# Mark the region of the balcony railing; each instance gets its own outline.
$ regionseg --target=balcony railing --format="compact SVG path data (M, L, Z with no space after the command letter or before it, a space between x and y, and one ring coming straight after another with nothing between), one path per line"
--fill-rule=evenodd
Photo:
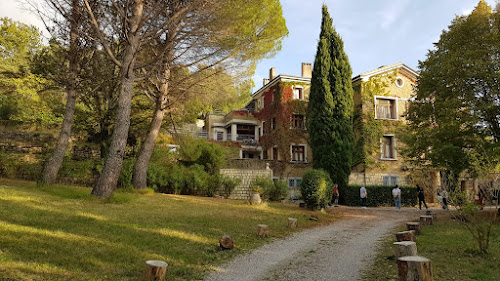
M255 135L251 134L238 134L237 137L236 141L245 143L249 143L252 144L256 142L255 139Z

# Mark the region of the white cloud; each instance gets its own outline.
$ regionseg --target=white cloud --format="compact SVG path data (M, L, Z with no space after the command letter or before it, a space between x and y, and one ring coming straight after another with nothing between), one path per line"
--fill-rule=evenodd
M404 0L396 2L390 1L389 1L384 9L379 12L378 14L380 18L380 24L381 28L385 30L390 29L395 22L404 14L404 12L409 4L410 4L411 0Z

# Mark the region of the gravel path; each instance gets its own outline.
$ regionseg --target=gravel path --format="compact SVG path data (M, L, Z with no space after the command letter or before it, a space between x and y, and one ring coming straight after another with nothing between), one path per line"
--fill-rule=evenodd
M359 209L342 207L334 210L343 213L343 218L327 226L302 231L286 239L277 241L263 246L247 254L237 257L230 262L223 265L207 276L205 280L229 281L298 280L306 281L335 280L339 281L344 280L354 281L359 280L362 270L369 266L374 257L377 242L394 228L411 219L417 218L421 213L414 210L374 209Z

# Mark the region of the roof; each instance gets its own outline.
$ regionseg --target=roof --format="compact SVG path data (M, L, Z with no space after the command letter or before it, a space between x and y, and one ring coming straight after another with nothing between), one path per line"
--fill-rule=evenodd
M405 71L416 79L419 75L418 72L403 63L399 62L394 64L378 67L377 69L362 73L359 75L352 78L352 82L363 81L367 81L372 77L379 74L391 71L397 69L401 69L405 70Z
M282 81L285 82L304 82L309 83L311 82L311 78L283 74L280 74L274 78L265 85L252 94L252 98L253 97L261 93L266 91L271 87L277 84Z

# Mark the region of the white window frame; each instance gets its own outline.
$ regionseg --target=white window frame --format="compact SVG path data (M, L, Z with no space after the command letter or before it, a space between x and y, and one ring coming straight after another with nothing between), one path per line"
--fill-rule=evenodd
M297 163L308 163L307 158L307 144L304 144L300 143L298 144L291 144L290 147L290 162ZM293 152L292 147L294 146L303 146L304 148L304 161L301 161L293 160Z
M300 188L300 183L298 186L297 184L297 180L300 180L300 182L302 181L302 177L288 177L287 180L287 184L289 189L292 188ZM293 180L294 183L292 187L290 184L290 180Z
M397 143L396 139L395 134L384 134L382 138L380 140L380 160L396 161L398 160L397 155L396 145ZM394 157L392 158L384 158L384 137L391 137L392 139L392 153Z
M399 113L398 106L398 102L399 98L395 97L387 96L383 96L375 95L374 98L374 115L375 119L384 120L392 120L396 121L399 120L399 116L398 111ZM395 118L378 118L377 113L377 101L381 99L387 100L391 100L394 101L394 105L395 107L394 111Z
M304 89L303 87L295 86L293 88L293 100L305 100L305 96ZM298 98L295 98L295 90L297 90L300 89L300 91L302 94L302 98L300 98L300 94Z
M405 84L405 79L404 81L403 77L399 76L398 75L394 81L395 85L399 88L403 88ZM402 81L401 85L399 85L397 81L399 80Z

